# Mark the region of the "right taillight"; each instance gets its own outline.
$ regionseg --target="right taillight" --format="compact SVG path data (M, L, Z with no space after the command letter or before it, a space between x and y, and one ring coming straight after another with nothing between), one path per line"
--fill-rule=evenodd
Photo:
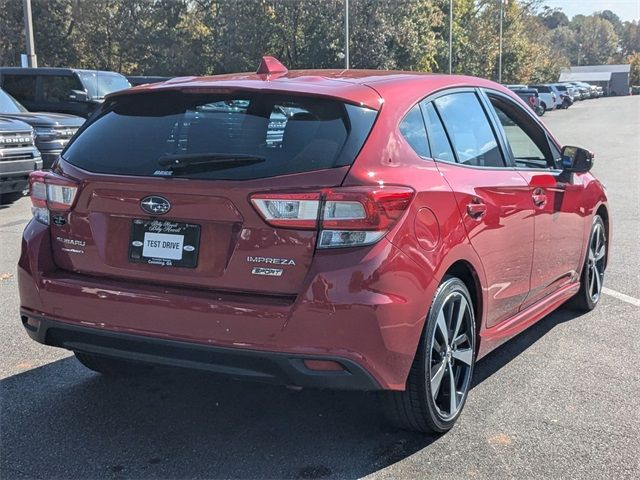
M266 222L276 227L299 229L319 229L317 248L334 248L359 246L373 244L382 238L391 228L407 209L415 192L408 187L389 186L371 187L342 187L310 193L300 193L256 194L251 197L252 203Z
M42 223L49 225L49 216L50 210L61 211L66 211L71 209L75 201L78 189L78 184L72 180L49 172L37 171L29 174L29 192L33 206L32 211L35 218Z

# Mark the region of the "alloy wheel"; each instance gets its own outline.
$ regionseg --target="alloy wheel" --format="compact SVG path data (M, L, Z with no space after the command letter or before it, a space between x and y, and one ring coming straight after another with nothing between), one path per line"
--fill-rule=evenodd
M593 303L596 303L599 299L601 292L604 278L606 247L605 242L606 242L603 225L599 223L595 225L591 238L589 246L587 267L588 269L588 282L589 288L588 293Z
M445 299L438 314L430 345L430 365L429 371L432 398L439 415L445 421L455 417L461 408L466 393L470 384L474 353L473 348L474 322L472 310L464 295L459 292L453 292Z

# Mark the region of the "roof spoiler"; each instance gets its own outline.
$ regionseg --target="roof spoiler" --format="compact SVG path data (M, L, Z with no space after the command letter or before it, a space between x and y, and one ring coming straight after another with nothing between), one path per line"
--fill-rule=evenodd
M261 60L260 64L256 72L258 74L264 74L268 75L277 74L287 74L288 70L280 61L275 58L271 56L263 56Z

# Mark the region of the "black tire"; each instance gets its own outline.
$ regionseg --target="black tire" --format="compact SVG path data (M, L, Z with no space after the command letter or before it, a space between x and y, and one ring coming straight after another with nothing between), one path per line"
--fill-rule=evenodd
M392 422L401 428L426 433L443 433L451 429L462 412L471 384L475 360L476 334L473 303L468 290L465 285L459 278L450 276L445 278L436 291L423 331L415 358L407 380L405 391L384 392L386 412ZM442 338L436 331L440 332L438 318L441 311L447 316L447 305L451 303L451 312L452 326L460 310L456 310L456 300L463 297L468 307L468 317L465 312L463 324L458 330L469 336L468 341L461 341L462 348L454 350L447 345L447 353L438 355L436 345ZM446 415L441 411L439 401L443 396L445 404L455 397L457 406ZM432 384L441 369L440 380L434 397L432 390ZM455 355L464 351L469 363L458 360ZM454 396L447 396L447 388L451 392L450 378L454 378ZM449 326L445 317L446 330L450 336ZM457 390L457 383L461 383L461 391ZM434 364L434 356L440 362ZM461 299L458 308L463 305ZM454 372L455 367L460 375ZM453 366L455 362L459 362L457 366ZM460 334L457 338L464 336Z
M543 101L542 103L541 101L540 106L543 110L544 111L546 112L547 108L545 103Z
M152 367L146 365L108 357L85 353L78 352L74 352L75 356L79 362L89 369L109 377L138 375L147 371Z
M599 302L606 267L608 250L606 245L607 235L606 229L603 220L599 215L595 215L593 219L592 225L587 246L587 252L580 279L581 284L579 291L568 301L567 306L578 311L587 312L593 310ZM602 249L602 257L596 260L597 255L590 255L593 246L598 253ZM596 245L597 241L596 236L602 235L601 245ZM599 286L597 294L594 294L594 288L598 286L597 281L599 276ZM597 276L593 274L597 272Z
M535 113L540 117L542 117L544 115L545 111L545 109L540 105L539 104L536 108Z
M0 205L8 205L13 203L18 200L24 196L24 192L12 192L10 193L6 193L0 194Z

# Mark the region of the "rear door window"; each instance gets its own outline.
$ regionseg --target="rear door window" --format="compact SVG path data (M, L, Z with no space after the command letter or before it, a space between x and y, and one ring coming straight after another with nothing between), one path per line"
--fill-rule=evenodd
M36 102L36 76L22 75L15 75L5 74L3 77L3 81L2 88L20 102Z
M152 176L179 176L193 178L241 180L289 174L349 165L353 162L370 131L377 114L374 110L333 100L306 97L248 93L234 95L196 94L177 92L158 92L149 94L121 95L108 100L63 153L65 159L78 167L97 173Z
M43 102L59 103L68 101L70 92L73 90L84 90L79 80L75 76L51 75L41 76Z
M458 162L465 165L485 167L502 167L506 166L488 118L475 93L471 92L462 92L446 95L435 99L434 103L441 117L454 149Z

